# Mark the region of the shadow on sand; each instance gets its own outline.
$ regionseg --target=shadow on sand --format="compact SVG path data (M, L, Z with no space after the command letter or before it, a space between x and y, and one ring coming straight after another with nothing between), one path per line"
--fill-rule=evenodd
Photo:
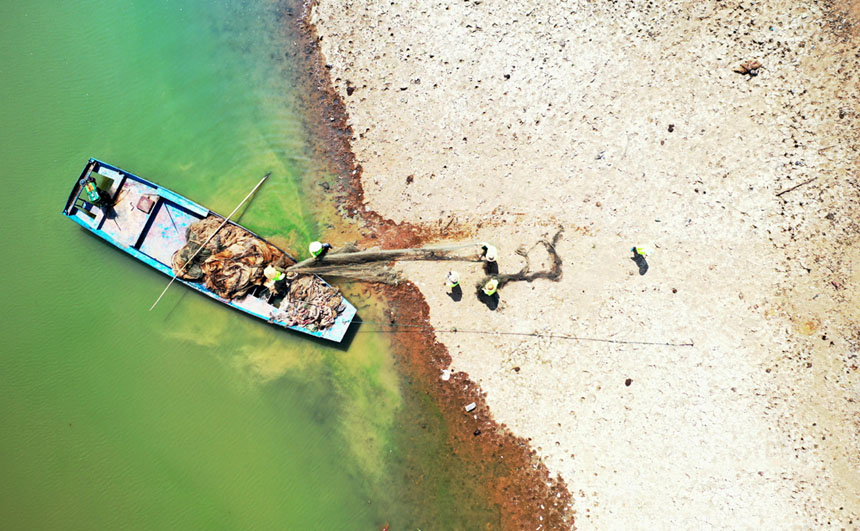
M461 286L457 285L451 289L451 291L447 293L448 295L453 301L458 302L462 299L463 294Z
M478 299L492 311L495 311L498 307L500 298L498 293L495 293L491 296L486 295L486 294L479 290L478 293Z
M640 275L645 275L649 268L648 264L644 256L634 252L634 256L630 258L635 262L638 267Z

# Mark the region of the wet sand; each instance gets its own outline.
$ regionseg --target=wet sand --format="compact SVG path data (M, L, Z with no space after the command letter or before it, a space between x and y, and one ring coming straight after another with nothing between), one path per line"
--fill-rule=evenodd
M464 300L452 302L441 286L450 263L407 265L404 271L426 300L426 308L409 285L396 293L395 323L433 325L436 336L395 334L401 353L450 416L478 396L478 419L462 415L461 432L492 418L509 428L496 431L507 441L530 441L539 474L512 478L507 484L523 493L505 506L504 528L546 525L537 508L567 487L573 503L547 527L595 528L759 527L764 528L855 527L860 516L860 375L858 369L860 311L858 137L860 63L851 20L821 2L691 2L653 6L526 2L503 7L481 2L411 5L319 1L311 13L335 100L345 103L342 148L356 157L344 170L345 215L364 219L366 236L388 247L420 241L477 237L499 246L502 273L520 270L526 249L532 269L546 268L549 259L533 243L564 229L556 250L565 262L561 280L508 283L493 311L475 297L473 285L484 277L478 266L462 266ZM630 258L633 245L653 246L647 270ZM733 70L750 59L763 63L755 76ZM449 363L457 377L446 382L433 375ZM475 439L452 435L452 452ZM558 476L562 481L544 488L534 479ZM498 458L484 447L481 458Z

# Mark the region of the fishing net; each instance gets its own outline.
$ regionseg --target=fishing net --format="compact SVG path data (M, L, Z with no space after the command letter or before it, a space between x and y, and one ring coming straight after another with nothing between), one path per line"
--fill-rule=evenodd
M196 256L198 250L223 222L221 218L210 216L189 226L186 232L187 243L172 256L173 271L182 279L203 282L207 288L225 299L243 298L254 286L262 286L266 280L263 272L266 266L271 265L286 273L286 278L278 290L284 297L273 317L288 324L314 329L324 329L332 324L345 307L338 289L327 284L315 275L322 275L396 284L401 280L400 273L393 268L397 260L468 261L482 261L482 242L453 245L438 245L407 249L360 249L354 245L347 245L335 252L295 263L278 249L238 226L230 224L224 225ZM550 241L541 240L531 249L521 249L516 252L525 258L526 264L518 273L499 275L497 270L492 273L501 287L509 282L522 281L530 282L539 278L558 281L562 273L562 262L555 249L563 231L559 230ZM531 250L543 245L551 261L547 271L530 271L529 255ZM479 283L480 288L489 277Z
M334 253L329 253L321 259L311 258L285 268L289 272L308 273L395 284L402 280L400 272L394 269L395 261L454 261L477 262L484 261L482 241L456 245L433 245L416 248L382 250L377 248L362 250L352 244L348 245ZM499 288L511 282L525 281L530 282L540 278L558 282L562 275L562 260L555 249L564 231L560 228L552 238L540 240L529 249L523 248L517 249L516 253L524 258L525 264L517 273L499 273L495 262L485 264L488 275L477 284L479 292L490 278L497 278ZM545 250L549 264L548 270L531 271L532 252L539 247Z
M186 263L200 247L218 228L224 222L221 218L211 216L190 225L186 230L186 245L174 253L172 260L172 269L179 278L192 281L202 281L207 289L226 299L242 298L251 288L264 283L263 269L270 264L286 266L288 259L281 251L242 228L231 224L224 225L188 265Z
M398 284L402 279L400 272L394 269L394 263L398 260L418 261L423 260L442 261L446 260L457 261L481 261L481 243L473 243L454 245L434 245L415 248L382 250L377 248L362 250L353 244L348 244L336 252L327 254L321 259L311 258L285 268L288 272L306 273L391 284Z
M265 266L272 265L282 271L294 262L278 249L239 226L227 224L218 230L223 222L221 218L211 216L192 224L186 230L186 245L173 254L171 267L178 277L186 280L202 282L206 288L226 299L240 299L256 286L262 286L266 281L264 274ZM312 275L289 272L280 288L285 294L275 317L291 326L296 325L315 330L324 329L332 325L345 306L338 289L327 284L320 278ZM215 233L203 249L199 248Z
M544 279L559 282L563 273L563 262L556 249L558 243L563 233L563 228L559 228L551 240L541 239L529 249L521 247L514 252L524 258L525 264L517 273L495 273L485 277L476 284L476 290L480 293L486 282L493 278L498 280L498 289L509 283L522 281L530 283L538 279ZM539 247L543 247L550 265L546 270L531 271L531 256L534 250Z
M312 330L325 329L332 325L340 313L346 309L338 289L323 282L315 276L305 275L299 276L294 273L287 273L287 280L289 284L288 292L274 317L290 326L300 326Z

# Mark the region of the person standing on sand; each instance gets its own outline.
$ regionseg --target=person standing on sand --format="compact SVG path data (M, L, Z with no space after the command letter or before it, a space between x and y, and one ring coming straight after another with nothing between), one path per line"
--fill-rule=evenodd
M647 258L647 257L654 252L648 247L644 246L636 246L630 249L632 253L633 251L634 256L638 256L643 258Z
M497 258L498 253L496 247L486 242L483 242L481 248L482 246L482 257L486 259L487 262L495 262Z
M636 246L631 248L633 255L631 259L635 262L639 269L639 275L645 275L649 268L646 258L654 252L648 247L640 246Z
M462 290L459 283L459 274L455 271L449 271L445 283L446 287L446 291L449 297L456 302L461 300L462 296Z
M449 292L452 291L459 286L459 274L455 271L449 271L445 281L446 288Z
M487 282L486 282L482 289L483 292L486 296L491 297L496 294L498 287L499 282L496 278L492 278Z
M488 275L493 275L497 274L499 270L496 262L498 255L496 247L484 241L481 246L483 251L481 256L485 259L484 270Z

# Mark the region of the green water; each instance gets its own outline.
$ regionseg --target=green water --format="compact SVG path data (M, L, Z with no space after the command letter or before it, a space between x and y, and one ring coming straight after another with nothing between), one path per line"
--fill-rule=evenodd
M0 318L3 352L0 361L0 526L4 529L215 529L375 529L390 519L414 522L454 504L443 479L431 486L434 508L404 506L396 495L407 477L391 464L402 461L394 436L403 398L385 338L361 333L345 353L245 317L175 285L153 313L147 311L167 279L83 231L59 214L71 185L90 155L164 185L218 212L228 213L267 170L274 173L241 220L244 225L298 250L321 231L311 206L302 202L303 175L316 169L297 111L284 51L292 40L280 14L290 5L263 1L79 1L3 2L0 6L0 156L5 199L2 209L4 298ZM426 463L443 445L439 438L420 460Z

